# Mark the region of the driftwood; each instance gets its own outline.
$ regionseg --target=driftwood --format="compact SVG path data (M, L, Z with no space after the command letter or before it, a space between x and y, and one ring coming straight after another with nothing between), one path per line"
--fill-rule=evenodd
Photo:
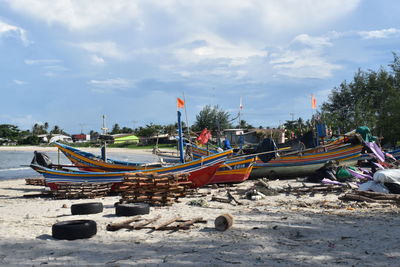
M179 229L183 229L187 228L195 223L203 220L203 218L202 217L198 217L196 218L195 218L191 220L184 222L181 223L176 226Z
M230 203L232 200L233 199L220 197L214 196L212 196L211 201L215 201L225 203Z
M385 200L383 199L390 200L400 200L400 195L398 194L381 193L377 192L365 191L357 191L358 194L370 197L374 199L378 199Z
M306 192L317 192L326 191L330 192L335 191L342 191L347 188L343 187L345 186L337 185L323 185L309 186L305 186L305 185L301 187L294 187L296 188L291 187L290 190L292 191L301 193Z
M181 219L181 217L177 217L173 218L163 223L158 225L153 228L154 230L158 230L167 226Z
M119 230L123 228L130 228L130 223L135 222L141 220L141 216L136 216L133 218L129 219L122 222L116 223L108 224L106 228L107 231L115 231Z
M381 193L377 192L364 191L360 191L356 190L358 191L353 191L352 193L348 193L338 198L341 200L349 200L362 201L372 203L383 203L400 204L400 195L396 194Z
M128 229L134 229L136 230L141 229L145 226L154 222L160 219L161 217L161 215L158 215L157 217L150 219L145 220L144 222L140 222L135 224Z
M227 191L228 198L232 199L233 201L239 205L242 205L242 203L237 200L231 193L230 191Z
M207 223L207 221L200 217L189 220L182 220L180 216L175 217L167 221L155 226L148 226L157 221L161 218L161 214L151 219L144 219L140 216L136 216L130 219L121 222L108 224L106 228L109 231L116 231L125 228L125 229L134 230L147 229L159 231L168 230L176 231L181 230L186 230L190 228L193 224L198 223ZM131 225L132 222L136 222L135 224ZM175 225L170 225L174 223L178 223Z

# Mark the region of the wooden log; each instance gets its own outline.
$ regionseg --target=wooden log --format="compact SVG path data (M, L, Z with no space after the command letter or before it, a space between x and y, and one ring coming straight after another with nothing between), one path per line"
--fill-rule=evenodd
M381 200L375 199L360 195L356 194L352 194L348 193L341 197L338 198L341 200L348 200L363 201L371 203L396 203L396 201L394 200Z
M375 199L400 200L400 195L398 194L381 193L377 192L365 191L355 191L355 193Z
M220 231L224 231L232 227L233 223L233 217L229 214L222 214L216 218L214 222L215 228L216 230Z
M130 228L130 223L135 222L141 220L141 216L136 216L132 218L124 221L123 222L115 223L108 224L106 228L107 231L115 231L119 230L123 228Z
M231 193L230 191L227 191L228 198L232 199L233 201L239 205L242 205L242 203L237 200Z
M195 218L191 220L184 222L181 223L176 226L178 229L182 228L186 228L199 221L202 221L203 219L202 217L198 217L196 218Z
M216 201L224 203L229 203L233 200L229 198L224 198L220 197L212 196L211 201Z
M161 218L161 215L158 215L157 217L150 219L146 220L143 222L137 223L131 226L130 225L130 229L134 229L137 230L142 228L147 225L156 221Z
M167 226L171 224L172 223L176 222L176 221L181 219L181 217L177 217L173 218L165 222L158 225L153 228L154 230L158 230Z
M266 188L268 189L269 187L268 183L266 182L262 179L258 179L258 182Z

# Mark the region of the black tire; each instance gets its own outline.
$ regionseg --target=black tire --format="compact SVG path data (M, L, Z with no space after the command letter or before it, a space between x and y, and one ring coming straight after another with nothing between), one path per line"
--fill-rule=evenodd
M91 220L72 220L70 221L65 221L57 223L52 226L52 237L56 239L64 239L69 240L82 239L89 238L93 236L97 233L97 225L95 221Z
M103 204L100 202L96 202L92 203L85 203L75 204L71 205L71 211L72 215L89 214L94 214L99 213L103 211Z
M131 216L138 215L149 214L150 210L150 208L149 204L145 203L130 203L126 204L117 204L115 208L117 217L118 216Z

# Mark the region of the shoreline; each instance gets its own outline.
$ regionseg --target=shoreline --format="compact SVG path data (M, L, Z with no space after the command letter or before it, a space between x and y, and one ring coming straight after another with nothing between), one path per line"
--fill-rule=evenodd
M3 151L44 151L44 152L48 151L52 151L56 152L58 149L57 147L47 146L0 146L0 152ZM121 148L107 147L107 151L111 152L124 153L140 154L147 153L152 153L152 149L142 149ZM100 154L101 152L99 147L77 147L78 149L92 153L96 154ZM169 149L164 149L167 150Z

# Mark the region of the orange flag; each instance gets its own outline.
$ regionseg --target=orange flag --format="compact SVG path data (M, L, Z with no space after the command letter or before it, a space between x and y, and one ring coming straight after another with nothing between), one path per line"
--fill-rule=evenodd
M315 95L312 95L311 100L312 109L316 109L317 104L316 99L314 96Z
M178 98L177 99L177 108L184 108L184 105L185 103L182 99Z

